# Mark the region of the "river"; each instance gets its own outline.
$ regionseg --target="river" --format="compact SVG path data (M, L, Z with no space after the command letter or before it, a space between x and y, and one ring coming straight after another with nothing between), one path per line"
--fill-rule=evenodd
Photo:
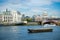
M60 40L60 26L54 26L50 28L53 28L53 32L49 32L37 33L28 33L27 29L32 28L41 28L43 26L37 25L33 26L0 26L0 40Z

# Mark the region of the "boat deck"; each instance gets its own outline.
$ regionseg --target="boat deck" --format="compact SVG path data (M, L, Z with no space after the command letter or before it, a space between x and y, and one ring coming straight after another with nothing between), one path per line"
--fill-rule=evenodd
M42 32L52 32L54 30L51 28L42 28L38 29L28 29L29 33L33 33Z

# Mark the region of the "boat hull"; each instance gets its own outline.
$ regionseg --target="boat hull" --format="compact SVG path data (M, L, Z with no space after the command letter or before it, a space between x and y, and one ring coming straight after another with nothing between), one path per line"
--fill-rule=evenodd
M44 28L40 29L28 29L29 33L33 33L42 32L52 32L53 29L49 28Z

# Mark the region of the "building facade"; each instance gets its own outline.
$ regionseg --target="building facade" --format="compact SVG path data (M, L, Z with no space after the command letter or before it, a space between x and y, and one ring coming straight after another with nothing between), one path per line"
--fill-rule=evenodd
M42 20L41 16L36 16L35 19L36 22L42 21Z
M22 14L21 16L20 12L16 11L8 11L6 8L6 11L2 12L0 15L0 23L10 23L8 24L13 23L19 23L23 20L21 20Z
M11 13L13 16L13 23L20 23L22 20L22 14L21 16L20 12L16 11L11 11Z

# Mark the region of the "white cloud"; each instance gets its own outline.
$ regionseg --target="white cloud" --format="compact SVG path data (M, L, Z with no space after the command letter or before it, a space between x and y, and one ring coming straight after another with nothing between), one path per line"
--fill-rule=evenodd
M49 0L8 0L7 3L0 7L0 9L7 9L5 8L12 9L20 9L18 8L26 9L30 8L34 6L34 7L37 6L47 5L51 4L51 1Z
M5 10L7 8L10 10L17 10L21 8L22 9L28 9L28 7L26 6L24 6L20 4L14 4L16 5L11 4L7 4L7 5L0 6L0 7L1 10Z
M60 2L60 0L51 0L55 2Z
M31 0L30 3L30 5L35 5L39 6L40 4L40 6L45 5L50 5L51 3L51 1L49 0Z
M8 2L2 6L0 6L0 10L5 10L7 8L10 10L17 10L21 11L21 13L28 15L29 15L32 14L30 15L38 14L42 13L44 10L48 10L50 8L45 8L40 6L50 5L54 2L60 2L60 0L8 0ZM22 11L19 9L24 9ZM29 9L29 10L28 11L28 9ZM27 10L27 11L26 12L26 10Z

